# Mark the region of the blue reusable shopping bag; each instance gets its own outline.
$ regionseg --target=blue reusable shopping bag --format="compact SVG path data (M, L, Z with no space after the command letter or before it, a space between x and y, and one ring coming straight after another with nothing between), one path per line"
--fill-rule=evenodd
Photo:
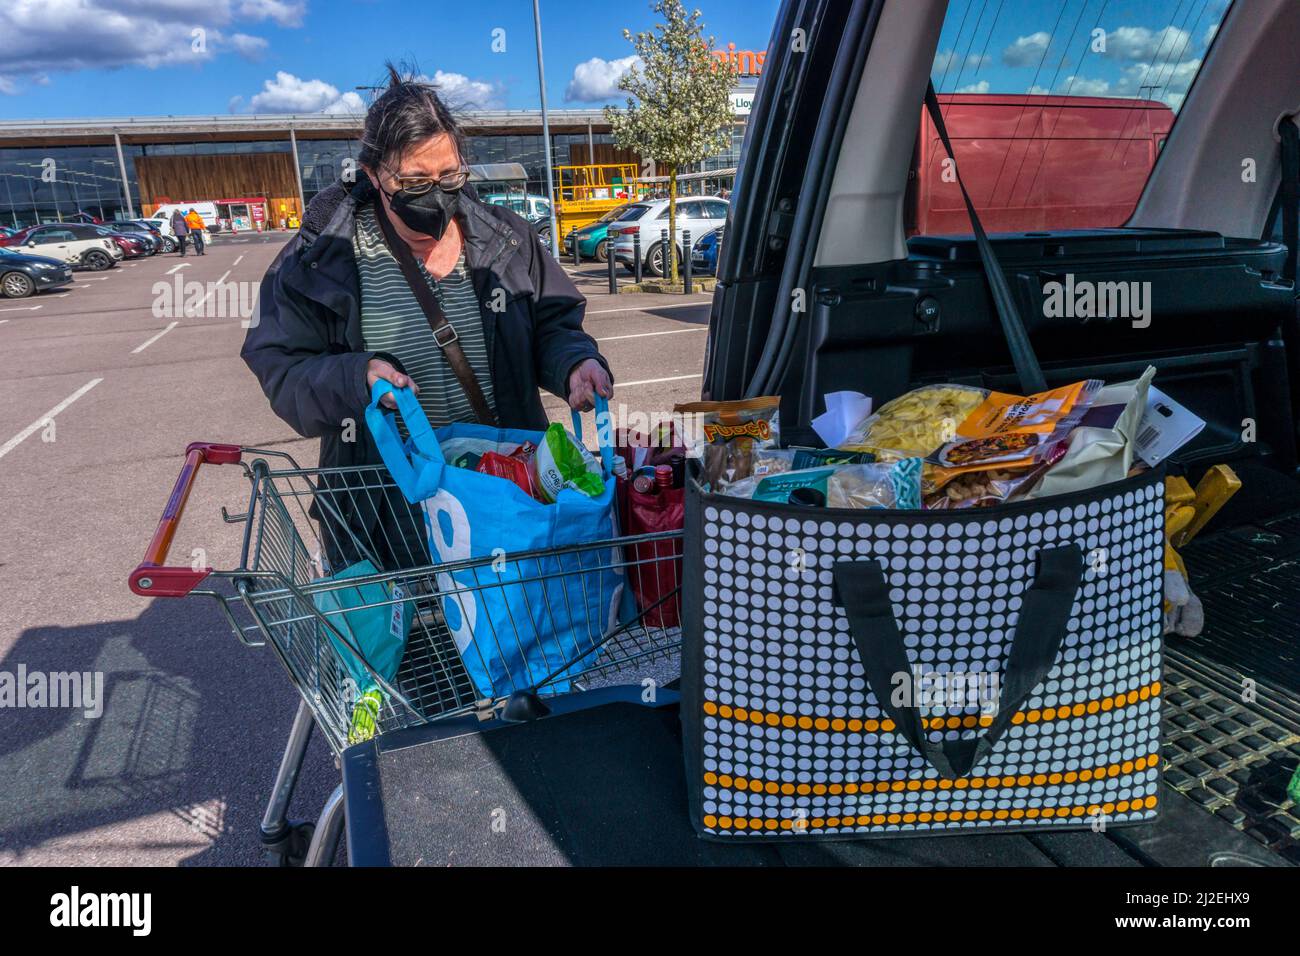
M566 547L613 539L617 535L613 504L615 482L607 475L604 492L595 498L567 488L560 491L554 504L538 502L510 480L451 466L446 461L440 443L472 438L514 447L526 441L541 444L541 432L456 423L434 431L411 391L380 380L374 386L365 419L387 468L409 502L422 506L432 562L441 566L435 577L442 611L475 687L484 698L496 698L530 688L560 673L546 687L562 693L583 666L590 664L603 637L616 626L624 582L616 547L565 551ZM403 444L394 415L378 404L390 392L411 438ZM546 554L518 560L505 555L541 550ZM492 557L492 563L457 568L454 564Z

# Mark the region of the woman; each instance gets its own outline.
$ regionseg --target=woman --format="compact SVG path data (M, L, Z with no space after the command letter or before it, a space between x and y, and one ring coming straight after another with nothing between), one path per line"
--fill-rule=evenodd
M591 409L594 394L612 397L612 376L593 339L582 330L586 300L522 218L504 208L479 202L468 182L461 131L432 86L401 77L390 65L390 85L368 110L358 158L364 175L327 187L308 204L299 234L287 244L263 278L257 314L241 351L277 414L303 436L321 438L319 465L354 467L381 462L362 415L378 379L412 388L434 427L457 421L491 421L504 428L543 430L547 424L538 386L564 399L576 410ZM355 489L315 502L316 516L325 518L325 554L335 566L366 556L387 567L427 563L428 556L410 510L397 494L358 493Z

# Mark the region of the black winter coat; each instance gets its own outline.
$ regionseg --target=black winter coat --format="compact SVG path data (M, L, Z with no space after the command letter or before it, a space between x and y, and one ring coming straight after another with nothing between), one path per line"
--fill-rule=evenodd
M377 355L402 368L395 356L365 350L362 337L360 281L353 250L356 205L375 199L374 188L364 176L354 187L337 182L316 196L307 208L299 234L286 245L262 279L257 312L252 319L241 355L258 380L275 413L303 437L320 437L320 467L352 467L381 463L363 419L370 398L366 380L368 362ZM567 399L568 376L579 363L593 357L608 368L593 339L582 329L586 300L524 219L502 207L480 203L469 186L462 191L458 214L464 238L466 262L480 303L496 409L501 427L543 430L547 423L538 387ZM375 515L342 515L359 532L369 531Z

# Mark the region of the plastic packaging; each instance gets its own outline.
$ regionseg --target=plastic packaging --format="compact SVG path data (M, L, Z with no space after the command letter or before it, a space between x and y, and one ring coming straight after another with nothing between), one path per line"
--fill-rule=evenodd
M780 403L778 395L736 401L698 402L676 405L673 412L678 433L683 436L688 454L702 460L701 480L706 488L715 489L726 483L748 478L753 472L753 460L756 452L775 445L777 436L776 418Z
M920 506L920 460L914 458L894 464L871 463L827 466L776 473L765 476L754 475L725 486L722 490L726 495L780 503L790 503L792 494L798 490L811 489L823 496L828 508L915 508Z
M604 482L600 465L590 451L576 440L558 423L551 423L544 434L542 443L538 446L535 455L539 500L553 503L562 489L570 488L590 497L597 497L604 491Z
M528 462L515 457L488 451L480 457L474 470L480 473L491 475L509 480L537 500L545 500L540 495L534 473Z

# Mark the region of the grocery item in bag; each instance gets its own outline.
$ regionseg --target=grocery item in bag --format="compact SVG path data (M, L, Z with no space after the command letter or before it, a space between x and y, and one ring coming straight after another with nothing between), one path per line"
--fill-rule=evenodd
M828 508L920 508L920 482L921 460L914 458L890 464L874 463L838 465L781 472L764 476L753 475L725 486L724 494L778 503L790 503L798 491L812 490L819 494Z
M552 423L548 427L535 453L539 500L553 503L563 488L570 488L590 497L600 496L604 489L604 481L599 463L588 449L576 440L558 423Z
M775 445L777 435L775 420L780 403L778 395L736 401L705 401L675 405L673 413L689 455L700 458L702 463L701 483L707 488L718 488L724 483L748 478L753 472L753 457L756 451Z
M1041 461L1051 454L1055 443L1065 439L1080 422L1103 383L1098 380L1088 380L1025 397L990 391L981 404L957 426L955 435L929 456L931 461L945 468L958 468L1024 465Z
M993 505L1026 497L1030 490L1066 452L1066 442L1057 442L1042 462L1028 467L1014 468L994 468L966 471L953 477L925 499L925 508L933 510L958 509Z
M1157 369L1149 366L1139 379L1103 387L1097 394L1091 407L1067 439L1068 448L1064 455L1024 497L1036 498L1089 488L1124 479L1134 462L1134 440L1147 404L1148 390Z
M473 470L483 474L493 475L511 481L533 497L543 501L534 474L528 462L512 456L508 456L489 451L479 458Z

